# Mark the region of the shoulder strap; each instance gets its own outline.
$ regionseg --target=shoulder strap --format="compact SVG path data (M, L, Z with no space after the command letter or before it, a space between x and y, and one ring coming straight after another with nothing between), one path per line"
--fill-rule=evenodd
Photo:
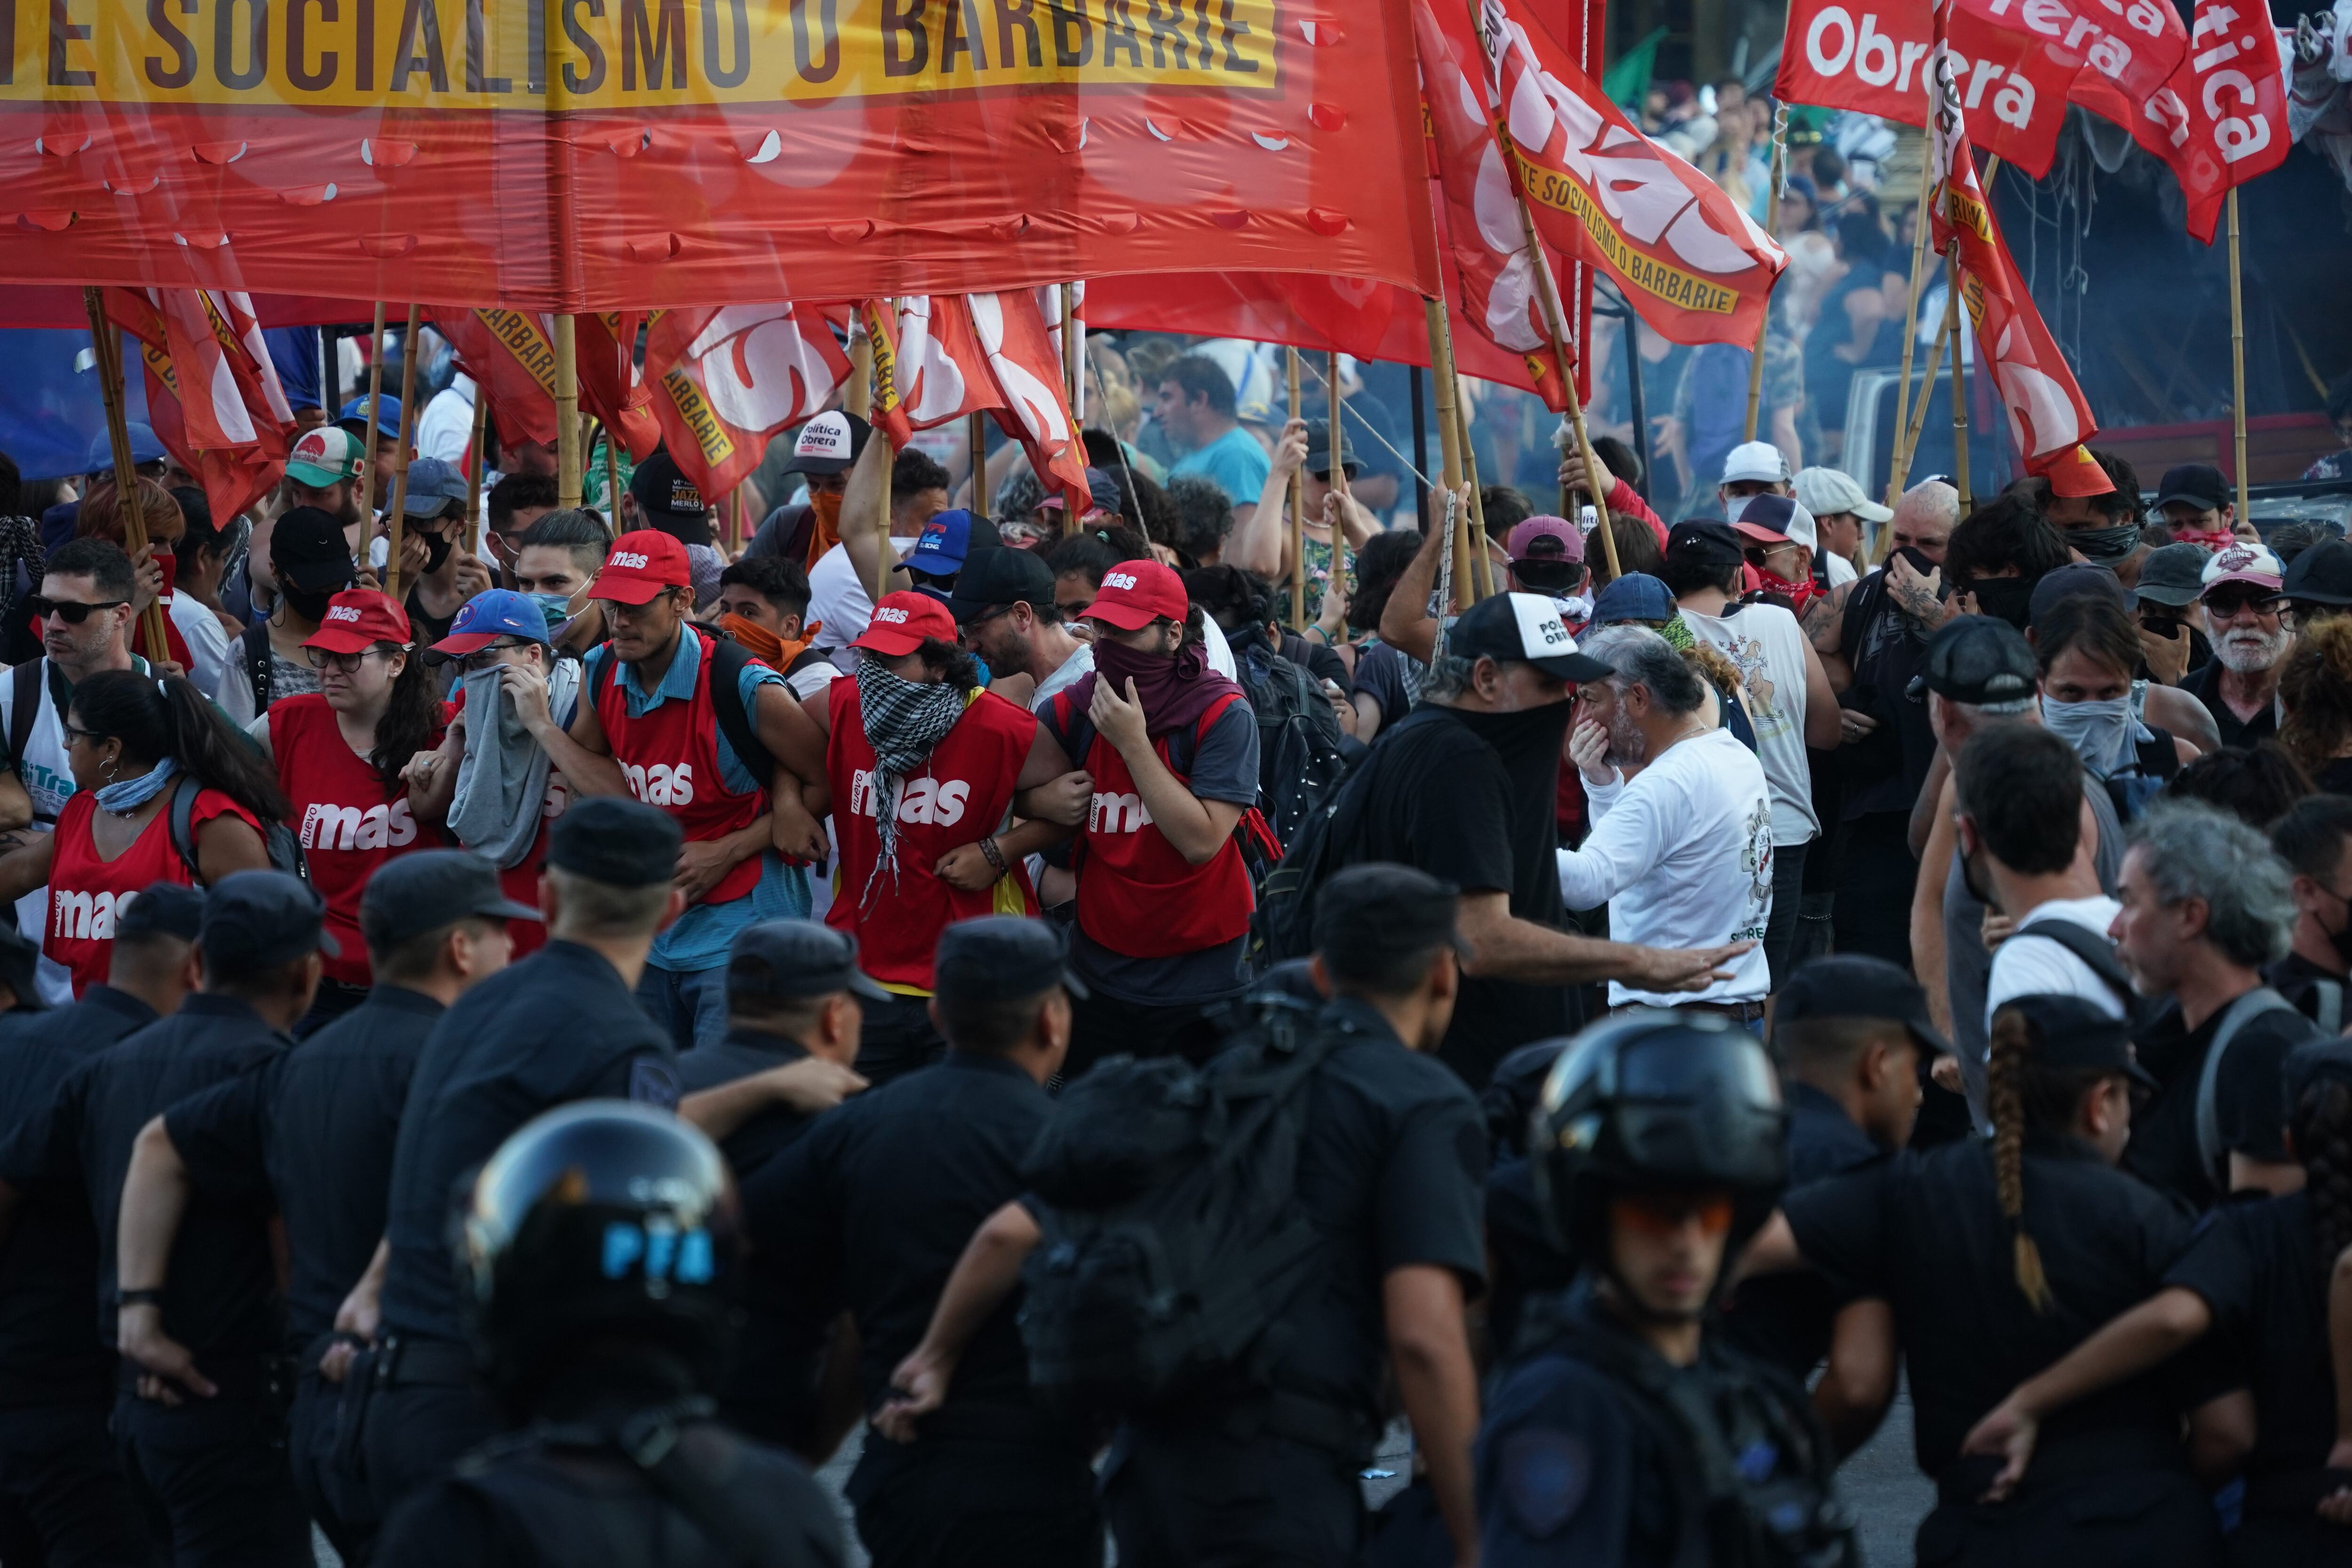
M2179 772L2180 764L2173 736L2164 729L2149 726L2148 739L2135 741L2136 759L2139 772L2148 778L2168 780Z
M2319 1005L2314 1020L2325 1035L2334 1037L2342 1032L2345 985L2336 981L2324 980L2314 983Z
M2277 991L2263 985L2239 997L2226 1008L2200 1069L2195 1105L2195 1128L2200 1158L2219 1192L2228 1193L2226 1151L2221 1147L2217 1100L2218 1073L2225 1053L2244 1026L2255 1017L2275 1011L2296 1011Z
M2107 939L2071 920L2052 919L2036 922L2015 935L2047 939L2063 948L2093 970L2121 1001L2127 1021L2137 1014L2138 996Z
M741 646L725 637L705 636L703 639L709 666L708 674L711 700L718 726L740 761L750 771L764 793L775 770L774 760L760 739L751 715L742 700L740 676L752 658Z
M199 867L192 824L194 804L203 786L201 781L192 774L184 773L175 781L167 812L169 834L173 846L187 870L194 886L200 889L206 886Z
M41 678L46 661L44 656L37 656L14 668L12 685L12 702L7 738L11 763L21 763L37 718L42 695Z
M243 658L257 715L268 710L271 701L272 651L269 644L268 621L258 621L247 630L241 640Z

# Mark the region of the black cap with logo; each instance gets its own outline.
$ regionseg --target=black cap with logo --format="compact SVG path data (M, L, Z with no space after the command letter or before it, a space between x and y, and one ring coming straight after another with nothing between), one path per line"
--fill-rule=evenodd
M708 545L711 541L707 504L697 484L686 475L664 446L636 465L628 487L649 527L658 529L689 545Z
M2021 632L2005 621L1990 616L1957 616L1936 634L1928 647L1924 673L1914 679L1912 696L1929 690L1951 701L1978 706L2026 703L2035 692L2040 672L2032 648Z
M1505 592L1477 602L1459 616L1447 634L1446 652L1465 658L1490 658L1499 661L1524 661L1564 681L1584 681L1602 679L1612 673L1611 667L1579 651L1551 598L1529 594Z

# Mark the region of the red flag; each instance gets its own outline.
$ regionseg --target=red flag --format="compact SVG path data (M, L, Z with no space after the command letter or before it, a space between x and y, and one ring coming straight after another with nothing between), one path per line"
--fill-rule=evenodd
M1523 361L1537 393L1555 412L1565 410L1564 367L1546 318L1535 268L1549 267L1556 279L1562 269L1531 252L1513 184L1495 133L1488 73L1475 39L1447 35L1425 3L1415 5L1415 31L1430 143L1444 217L1444 253L1452 262L1459 316L1475 333Z
M554 445L558 439L554 395L555 353L546 317L530 311L501 310L436 310L432 323L451 343L463 368L489 400L489 413L502 445Z
M1641 318L1673 342L1754 344L1776 277L1787 261L1784 253L1725 193L1682 159L1642 134L1541 28L1523 26L1510 15L1510 0L1484 0L1481 22L1493 63L1499 130L1543 240L1608 272ZM1438 26L1458 37L1456 27L1440 14Z
M2105 493L2113 487L2080 447L2097 433L2093 413L2007 253L1976 172L1965 120L1958 57L1940 41L1930 60L1937 105L1930 130L1932 165L1937 180L1932 205L1935 248L1958 255L1962 293L1979 350L1977 361L1990 374L1995 394L2008 415L2011 436L2030 471L2048 476L2062 495Z
M582 406L618 437L634 462L643 460L661 443L663 431L653 411L653 394L636 370L634 352L643 315L633 311L575 315L575 357L578 392Z
M2168 83L2146 100L2130 126L2138 143L2171 167L2187 200L2187 232L2210 245L2224 199L2231 188L2280 165L2292 143L2286 119L2287 83L2268 8L2253 0L2199 0L2189 45Z
M786 426L809 419L827 404L849 375L849 363L822 317L782 302L712 308L696 307L655 313L646 329L646 380L652 389L652 405L671 456L710 501L730 493L758 466L768 441Z
M964 296L978 342L994 384L996 419L1007 434L1021 441L1041 482L1053 484L1083 496L1087 489L1086 454L1065 396L1059 363L1033 291Z
M860 319L874 349L876 395L868 415L874 426L887 433L894 448L903 448L915 431L935 427L998 405L997 395L985 356L975 335L969 306L961 296L917 296L895 300L869 300L860 303Z
M2168 83L2188 46L2186 31L2168 0L1951 0L1956 9L1972 14L2000 31L2039 41L2058 60L2079 65L2068 96L2118 125L2133 124L2139 106Z
M181 466L198 478L215 516L226 523L270 489L283 472L291 413L279 416L286 400L265 353L257 361L248 343L259 339L249 300L213 290L107 289L106 314L141 342L151 426Z

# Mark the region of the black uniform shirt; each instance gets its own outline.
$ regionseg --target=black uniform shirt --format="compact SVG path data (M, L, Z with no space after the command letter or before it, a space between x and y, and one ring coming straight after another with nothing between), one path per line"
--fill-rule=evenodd
M394 1153L385 1231L392 1250L382 1301L382 1322L393 1333L461 1341L446 1226L457 1187L516 1130L547 1109L589 1098L626 1098L674 1110L678 1098L674 1053L667 1032L653 1025L609 961L584 944L553 939L540 952L476 985L446 1011L427 1041L410 1081Z
M2326 1273L2318 1265L2308 1195L2299 1192L2278 1197L2224 1205L2208 1216L2187 1252L2166 1275L2165 1284L2190 1289L2206 1301L2215 1319L2213 1333L2232 1343L2256 1405L2256 1435L2245 1472L2253 1478L2324 1467L2335 1437L2336 1415L2326 1316Z
M1022 1066L1003 1058L950 1049L938 1065L892 1081L823 1114L791 1148L746 1183L745 1224L757 1250L752 1268L788 1268L806 1298L845 1305L854 1313L860 1339L859 1376L867 1409L879 1407L898 1363L919 1342L949 1276L980 1225L1024 1189L1020 1168L1053 1103ZM983 1322L959 1363L950 1404L1026 1405L1029 1401L1027 1358L1016 1327L1017 1289Z
M2029 1132L2022 1168L2023 1220L2036 1242L2055 1304L2040 1314L2014 1281L2012 1232L2000 1211L1990 1144L1974 1140L1922 1152L1907 1152L1788 1194L1782 1205L1801 1253L1844 1295L1885 1298L1895 1314L1916 1408L1916 1452L1921 1470L1933 1477L1953 1461L1969 1429L2020 1383L2044 1369L2115 1316L2152 1295L2188 1243L2193 1221L2173 1200L2107 1165L2090 1146L2070 1138ZM2138 1424L2169 1435L2177 1429L2179 1404L2160 1374L2148 1374L2081 1402L2047 1423L2044 1445L2075 1432Z
M680 1054L677 1067L682 1094L691 1094L727 1084L807 1058L809 1051L798 1042L777 1035L740 1028L730 1030L720 1041ZM809 1124L809 1117L787 1105L769 1106L744 1121L722 1142L722 1149L740 1183L789 1146Z
M78 1172L61 1182L35 1172L21 1186L14 1224L0 1251L0 1407L113 1398L116 1356L92 1340L91 1294L99 1269L98 1240ZM132 1030L156 1020L154 1011L136 997L99 984L73 1005L48 1011L14 1011L0 1021L0 1160L46 1144L48 1118L57 1089L68 1073ZM0 1172L12 1185L20 1185L16 1171Z
M1805 1382L1829 1351L1832 1318L1852 1299L1818 1273L1804 1272L1763 1276L1742 1283L1719 1324L1731 1343ZM1787 1085L1789 1184L1792 1192L1879 1159L1885 1154L1830 1094L1809 1083L1794 1079Z
M115 1343L116 1248L121 1196L137 1137L147 1122L193 1094L243 1073L290 1047L288 1036L271 1029L246 1002L228 994L198 993L186 997L179 1011L128 1036L68 1075L60 1086L44 1144L34 1160L0 1162L0 1175L35 1171L79 1173L97 1230L100 1255L98 1337L105 1346ZM163 1331L200 1358L263 1355L280 1343L280 1313L268 1223L272 1207L265 1198L218 1195L200 1190L190 1194L169 1260L163 1305Z
M2227 1008L2219 1009L2194 1031L2186 1030L2177 1003L2137 1036L2138 1060L2163 1086L2146 1106L2137 1110L2123 1163L2130 1173L2203 1209L2225 1195L2215 1184L2200 1160L2196 1131L2196 1104L2205 1058ZM2284 1059L2295 1047L2318 1037L2316 1028L2300 1015L2273 1011L2250 1019L2232 1039L2216 1077L2215 1105L2221 1146L2255 1160L2282 1163L2290 1158L2284 1141L2286 1108L2282 1071Z
M289 1051L175 1106L166 1114L166 1128L195 1185L222 1197L275 1204L283 1217L289 1257L288 1335L299 1346L330 1331L339 1305L364 1273L383 1231L394 1144L411 1075L428 1035L446 1009L437 1000L411 990L378 983L360 1007L341 1016Z
M1346 1406L1377 1424L1380 1379L1386 1357L1383 1282L1390 1272L1408 1266L1433 1266L1454 1270L1471 1297L1483 1286L1485 1265L1480 1205L1489 1157L1480 1106L1457 1076L1434 1058L1407 1049L1378 1012L1366 1003L1344 997L1326 1005L1319 1026L1348 1030L1311 1080L1297 1187L1298 1207L1323 1235L1325 1247L1306 1287L1282 1314L1291 1344L1274 1372L1278 1385Z

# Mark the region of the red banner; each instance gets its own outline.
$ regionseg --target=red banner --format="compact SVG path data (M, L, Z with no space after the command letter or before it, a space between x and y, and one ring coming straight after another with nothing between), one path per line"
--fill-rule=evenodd
M674 310L653 315L646 328L646 381L652 407L670 454L710 503L731 493L760 462L770 438L823 410L847 378L850 367L824 319L787 303Z
M1642 134L1541 28L1527 28L1512 17L1509 0L1485 0L1480 21L1494 66L1499 127L1542 238L1607 272L1642 319L1675 342L1754 344L1773 284L1787 258L1727 195L1683 160ZM1437 22L1450 34L1455 33L1441 7Z
M461 366L488 399L488 413L502 447L526 444L551 446L558 442L554 395L555 354L547 321L537 313L509 310L437 310L430 316L433 326L450 342Z
M2138 107L2168 83L2187 47L2187 34L2169 0L1950 0L1954 9L1973 15L1995 29L2026 40L2038 41L2058 60L2079 65L2069 97L2119 125L2133 125Z
M1315 271L1435 291L1438 267L1423 197L1408 0L408 0L404 4L263 5L257 0L60 0L47 16L19 4L9 70L0 71L0 281L234 289L548 310L618 310L745 300L1005 290L1079 276L1231 268Z
M2188 47L2168 84L2147 99L2130 125L2137 142L2172 168L2187 200L2187 230L2210 245L2225 196L2233 187L2280 165L2292 143L2287 121L2287 87L2279 46L2266 6L2254 0L2199 0Z
M636 372L634 355L643 312L582 313L574 318L576 380L581 406L619 438L634 461L642 461L662 443L662 428L654 412L652 392Z
M202 291L108 289L104 297L108 319L128 331L141 345L151 428L181 466L198 478L215 518L232 519L278 483L289 448L291 412L262 342L249 300L239 296Z
M1082 497L1087 489L1086 458L1063 388L1062 369L1034 291L1024 290L964 297L976 340L993 383L995 417L1006 433L1023 443L1040 481Z

